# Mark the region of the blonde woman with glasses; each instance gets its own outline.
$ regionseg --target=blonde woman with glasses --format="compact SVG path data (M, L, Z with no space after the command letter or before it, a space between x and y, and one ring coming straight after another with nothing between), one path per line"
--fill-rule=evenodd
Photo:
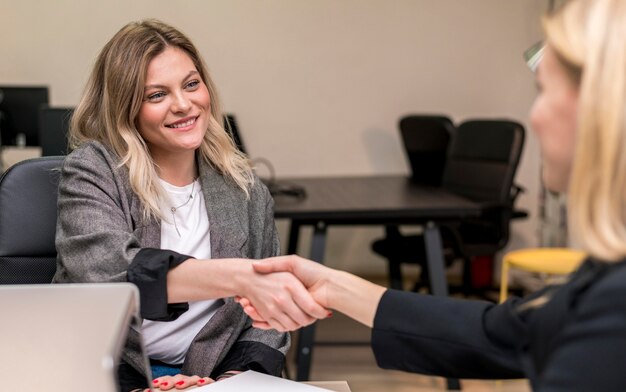
M333 270L293 255L257 262L254 269L264 273L287 271L297 275L321 306L341 312L372 328L372 345L378 364L384 368L457 378L529 378L534 391L626 391L626 192L626 0L572 0L544 18L545 44L536 74L539 91L531 112L531 123L540 143L543 160L543 181L550 190L569 193L569 219L571 230L589 257L565 284L548 288L527 298L511 299L500 305L485 302L436 297L386 289L344 272ZM244 298L239 301L260 328L279 327L273 322L256 313L254 299Z
M119 369L120 391L147 388L149 372L144 367L140 341L141 333L151 363L154 387L166 390L207 383L250 369L280 376L290 342L288 334L272 330L264 331L250 327L252 322L231 297L241 295L251 298L266 319L273 320L283 331L326 315L327 311L316 303L303 285L290 274L264 275L255 273L249 260L274 256L280 252L273 217L273 203L267 189L253 173L245 157L238 152L223 126L223 118L216 89L197 50L187 37L172 27L155 19L127 24L105 45L97 59L84 93L72 119L69 139L75 148L63 164L59 188L56 244L59 255L54 283L132 281L140 290L142 326L130 330Z

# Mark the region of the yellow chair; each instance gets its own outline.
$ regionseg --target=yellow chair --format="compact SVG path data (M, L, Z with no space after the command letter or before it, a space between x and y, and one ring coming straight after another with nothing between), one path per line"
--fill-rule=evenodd
M500 303L507 299L508 289L509 272L510 268L515 268L531 272L553 275L567 275L576 269L587 255L584 252L566 248L535 248L531 249L525 249L508 252L504 255L502 264L500 298Z

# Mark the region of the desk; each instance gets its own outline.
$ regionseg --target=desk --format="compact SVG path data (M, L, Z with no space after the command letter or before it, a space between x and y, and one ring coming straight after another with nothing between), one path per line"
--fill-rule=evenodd
M438 224L449 221L458 221L466 218L479 216L481 209L479 204L449 192L441 188L416 186L403 176L374 176L370 177L342 177L286 179L279 182L297 185L306 188L306 198L275 195L275 218L285 218L291 220L288 248L289 255L296 252L300 226L309 225L314 227L310 258L323 264L327 229L328 225L367 225L420 224L425 225L424 238L431 288L434 295L448 295L441 241ZM301 329L297 350L297 380L302 381L309 379L315 325Z
M328 389L326 390L337 392L351 392L348 383L345 381L321 381L317 382L304 382L307 384L321 388Z
M351 392L351 389L346 381L317 381L315 382L303 382L303 384L307 384L313 386L325 389L326 390L336 392ZM184 390L193 390L199 388L196 386L190 386ZM177 391L175 388L173 391Z

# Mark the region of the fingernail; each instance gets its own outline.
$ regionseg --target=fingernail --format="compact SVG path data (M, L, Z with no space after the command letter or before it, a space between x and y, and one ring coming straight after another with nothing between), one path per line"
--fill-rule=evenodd
M182 385L186 382L184 381L182 381L182 380L178 382L177 381L176 385Z
M206 380L205 379L201 379L197 381L199 382L198 383L202 384L206 382Z
M159 380L158 379L154 379L152 382L154 383L152 384L158 384L159 382Z
M163 386L167 386L168 384L168 382L164 382L159 385Z
M327 317L332 317L333 315L333 313L332 312L328 312L327 315Z

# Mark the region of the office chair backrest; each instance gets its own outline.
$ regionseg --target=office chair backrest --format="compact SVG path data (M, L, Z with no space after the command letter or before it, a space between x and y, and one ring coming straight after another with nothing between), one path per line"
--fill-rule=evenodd
M56 259L55 238L57 215L57 198L59 174L63 156L36 158L20 162L8 169L0 179L0 284L17 284L50 283L56 269Z
M456 193L479 202L510 203L514 177L517 169L524 142L524 127L517 122L505 120L470 120L462 123L458 126L452 141L444 171L443 186Z
M454 129L454 125L448 117L439 115L409 115L400 119L399 126L404 146L411 168L411 178L412 182L423 185L439 186L441 184L449 141Z
M239 150L243 153L247 155L248 153L246 149L240 134L237 122L234 114L224 114L224 123L226 131L229 132L235 144Z
M49 106L40 108L39 114L39 139L42 152L41 156L52 156L67 155L69 152L67 135L68 135L70 121L73 113L73 108L49 107Z

